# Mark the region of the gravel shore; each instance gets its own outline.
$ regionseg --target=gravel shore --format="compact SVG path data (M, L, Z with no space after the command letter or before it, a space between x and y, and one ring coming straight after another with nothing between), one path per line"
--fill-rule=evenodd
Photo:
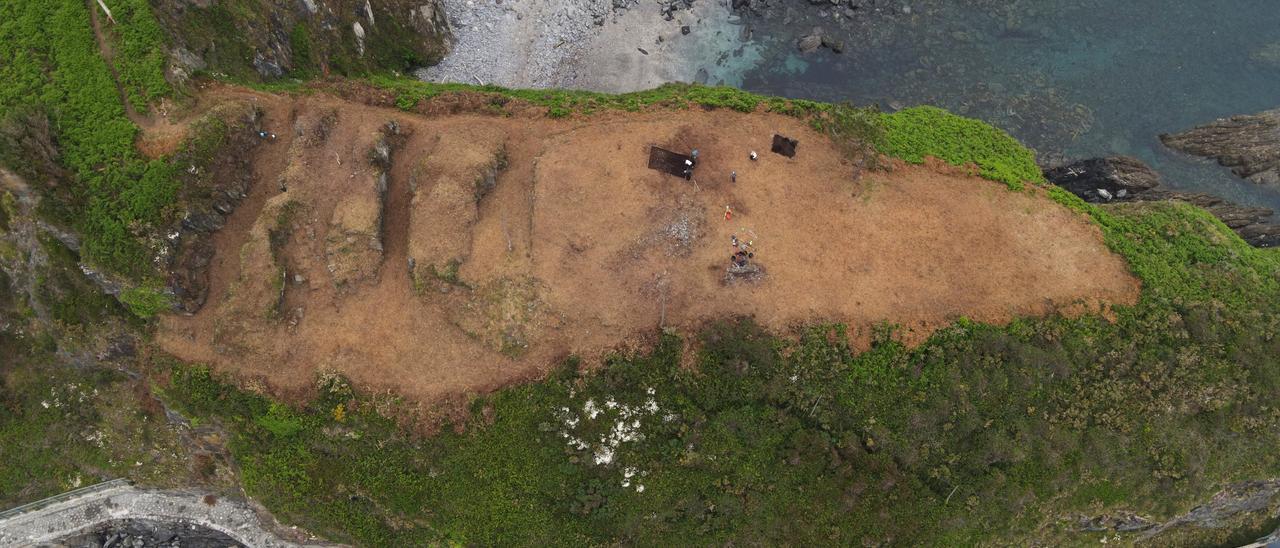
M759 60L758 46L750 41L748 32L731 11L727 0L695 0L688 4L677 0L673 10L655 0L443 0L455 36L451 53L438 65L419 70L416 75L426 81L491 84L522 88L573 88L615 92L633 91L675 81L738 85L744 73Z
M246 546L268 548L289 548L303 546L332 546L328 543L300 544L277 536L259 516L252 504L244 500L221 499L199 491L167 491L140 489L124 483L109 482L100 488L86 488L62 499L54 498L48 505L0 517L0 546L28 546L56 544L58 539L90 534L100 529L127 528L129 524L163 524L163 529L196 531L201 528L220 533ZM191 535L197 539L207 536L196 532Z

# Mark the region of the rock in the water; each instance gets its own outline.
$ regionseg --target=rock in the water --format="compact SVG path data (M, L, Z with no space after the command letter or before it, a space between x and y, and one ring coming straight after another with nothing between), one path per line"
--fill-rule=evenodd
M1130 157L1119 156L1115 157L1087 159L1044 171L1046 178L1055 184L1090 202L1107 202L1116 197L1128 197L1152 189L1159 185L1159 175L1141 161Z
M1257 62L1280 68L1280 42L1275 42L1262 47L1250 54L1250 58Z
M808 53L818 49L823 45L823 38L824 34L821 28L814 28L811 33L800 38L796 45L801 53Z
M1235 174L1256 183L1271 184L1280 184L1280 108L1255 114L1235 116L1224 119L1180 133L1160 135L1160 139L1167 146L1186 153L1215 159L1221 164L1232 169Z
M1158 201L1173 200L1185 202L1204 209L1220 220L1254 247L1272 247L1280 245L1280 225L1270 209L1240 205L1209 194L1171 191L1159 187L1159 175L1142 161L1129 157L1109 157L1082 160L1044 171L1048 180L1089 202L1100 203L1130 201Z
M836 39L828 35L821 35L821 45L832 50L833 53L842 53L844 46L844 42Z

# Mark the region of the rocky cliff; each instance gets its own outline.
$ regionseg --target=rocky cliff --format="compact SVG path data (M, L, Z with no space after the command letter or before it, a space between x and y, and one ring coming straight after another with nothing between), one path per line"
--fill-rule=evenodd
M440 0L177 0L151 3L171 45L169 77L181 81L195 72L203 70L251 80L270 80L289 75L300 76L338 74L352 75L381 70L402 71L437 62L449 48L450 30Z

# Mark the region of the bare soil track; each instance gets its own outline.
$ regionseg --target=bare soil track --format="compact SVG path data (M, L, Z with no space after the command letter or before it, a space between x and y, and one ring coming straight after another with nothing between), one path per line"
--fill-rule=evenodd
M265 110L264 127L277 135L256 151L257 186L217 236L209 303L195 316L165 316L157 339L165 349L184 359L205 362L285 396L306 396L320 371L339 372L370 391L390 391L424 403L535 378L569 353L593 360L615 349L643 345L665 327L690 334L712 319L744 315L779 333L813 322L845 322L862 344L871 326L885 321L902 325L910 343L961 317L994 324L1029 315L1096 312L1135 301L1140 288L1123 260L1107 250L1096 227L1037 192L1014 192L951 168L901 166L855 178L854 169L835 146L797 119L772 114L698 110L598 113L589 118L551 119L531 113L502 116L468 113L424 116L348 102L323 94L289 98L218 87L207 91L202 104L219 96L256 102ZM691 182L646 168L650 145L677 151L699 148L700 162ZM732 277L728 272L733 238L751 244L753 274ZM800 140L794 159L767 152L775 132Z

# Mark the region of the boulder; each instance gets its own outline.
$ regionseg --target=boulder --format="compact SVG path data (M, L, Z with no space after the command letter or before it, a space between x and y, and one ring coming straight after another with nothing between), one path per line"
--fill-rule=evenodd
M1193 155L1214 159L1222 165L1228 167L1237 175L1255 183L1280 185L1280 108L1255 114L1235 116L1223 119L1179 133L1161 135L1160 139L1166 146Z
M801 53L808 53L818 49L823 45L823 32L821 28L814 28L812 32L800 38L797 43L797 47Z

